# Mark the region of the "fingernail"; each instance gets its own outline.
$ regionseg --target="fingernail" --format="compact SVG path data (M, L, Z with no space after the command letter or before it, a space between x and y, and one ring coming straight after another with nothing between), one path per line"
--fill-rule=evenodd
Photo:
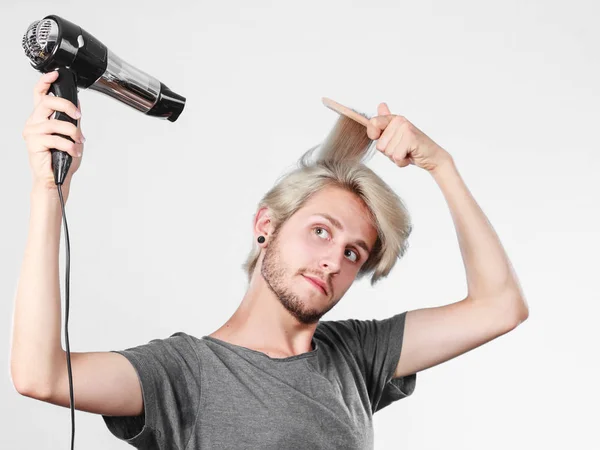
M82 118L81 117L81 112L78 110L76 110L75 114L74 114L76 119Z
M81 139L81 143L83 143L87 140L86 139L82 134Z
M82 156L82 153L81 152L77 152L77 156L80 157Z

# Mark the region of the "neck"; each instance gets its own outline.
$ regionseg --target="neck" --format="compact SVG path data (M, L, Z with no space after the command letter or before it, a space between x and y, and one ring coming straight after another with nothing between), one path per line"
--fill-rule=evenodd
M266 283L259 270L255 270L248 289L243 298L240 305L228 321L210 336L223 340L230 343L262 352L271 357L281 358L298 355L312 350L311 341L317 324L304 324L298 321L282 304Z

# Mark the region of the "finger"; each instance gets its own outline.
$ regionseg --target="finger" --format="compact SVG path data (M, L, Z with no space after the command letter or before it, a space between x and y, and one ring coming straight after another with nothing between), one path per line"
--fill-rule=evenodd
M65 113L74 119L78 120L81 116L76 106L69 100L59 97L49 95L45 95L36 107L32 115L32 122L35 123L48 119L52 115L54 111L59 111Z
M378 139L381 133L380 129L374 126L369 122L367 126L367 133L368 137L372 140L374 140Z
M47 93L51 85L58 77L58 71L52 71L42 75L34 87L33 92L34 106L36 106Z
M380 138L381 132L386 129L386 128L393 118L395 116L378 116L374 117L369 120L369 124L367 127L367 133L370 139L376 139Z
M380 151L385 151L386 155L387 153L392 148L388 148L388 142L393 138L397 131L400 125L399 121L390 121L390 123L385 129L383 133L380 137L376 146Z
M376 116L370 119L369 122L372 125L376 128L380 130L384 130L395 116L393 115L385 115L381 116Z
M387 105L385 102L382 102L378 107L378 115L390 115L392 114Z
M402 161L405 157L407 152L407 146L401 141L405 138L405 134L399 129L392 137L387 145L386 150L386 154L392 156L392 160L397 164Z
M82 143L83 136L81 133L79 128L69 122L55 119L44 121L28 127L24 134L25 137L35 134L52 134L57 133L71 137L76 143Z
M405 167L409 165L410 163L410 162L408 158L406 158L397 163L397 165L400 167Z
M67 139L60 136L54 135L40 135L38 138L42 148L41 152L42 151L47 151L51 149L55 149L63 151L68 153L73 157L80 157L76 154L79 152L82 152L82 144L78 144L74 143Z

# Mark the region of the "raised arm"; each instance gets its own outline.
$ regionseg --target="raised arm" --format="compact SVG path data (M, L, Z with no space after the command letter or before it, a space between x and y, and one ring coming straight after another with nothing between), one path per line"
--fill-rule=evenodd
M68 407L70 402L66 360L66 353L61 346L61 306L59 282L59 249L62 214L57 188L54 184L50 161L50 148L57 148L69 152L73 158L71 169L63 186L63 194L65 202L68 198L72 177L82 160L77 155L83 148L82 143L74 144L64 138L51 135L57 133L70 136L77 142L81 137L80 126L47 118L55 111L62 111L75 118L77 108L67 100L45 95L56 74L45 74L37 84L34 91L35 109L27 122L23 135L26 141L30 164L33 174L33 185L30 195L30 212L28 236L14 303L10 367L13 384L18 392L24 395ZM120 415L139 414L142 410L142 393L135 370L126 358L116 353L71 353L75 403L75 407L91 412Z

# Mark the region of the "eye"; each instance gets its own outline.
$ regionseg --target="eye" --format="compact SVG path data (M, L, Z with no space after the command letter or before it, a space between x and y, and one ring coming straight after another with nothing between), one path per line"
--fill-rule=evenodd
M359 256L358 253L353 250L348 250L346 251L354 254L354 260L353 258L352 262L357 262L359 260Z
M328 233L328 232L325 228L321 227L316 227L313 229L318 236L323 236L323 233ZM321 232L318 232L319 231Z

